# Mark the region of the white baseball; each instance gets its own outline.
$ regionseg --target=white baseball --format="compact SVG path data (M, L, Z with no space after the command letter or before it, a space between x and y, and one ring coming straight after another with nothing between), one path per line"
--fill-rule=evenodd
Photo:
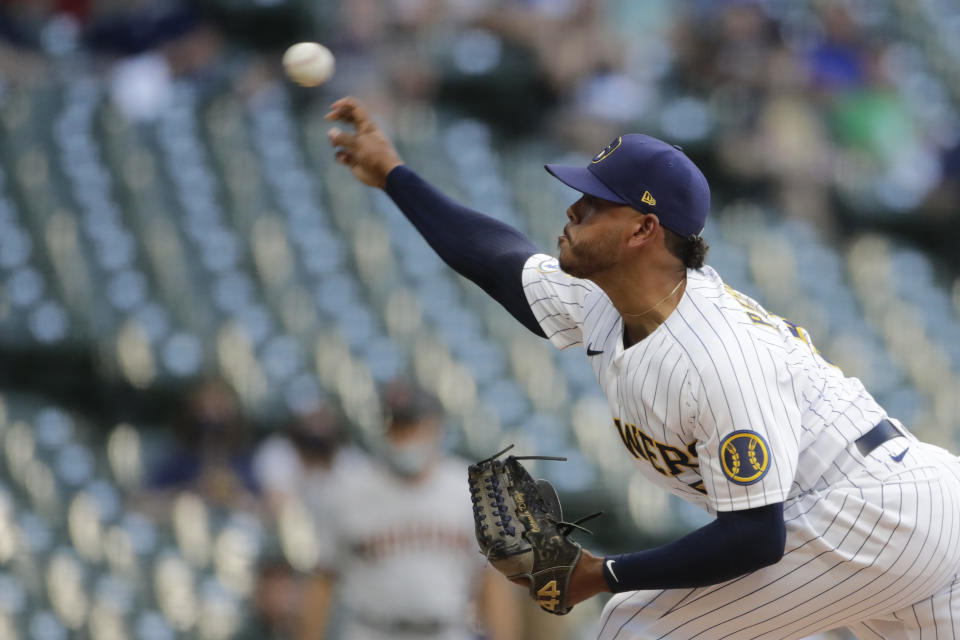
M333 75L335 63L334 55L323 45L312 42L303 42L293 45L287 49L283 56L282 61L286 73L294 82L307 87L314 87L324 83Z

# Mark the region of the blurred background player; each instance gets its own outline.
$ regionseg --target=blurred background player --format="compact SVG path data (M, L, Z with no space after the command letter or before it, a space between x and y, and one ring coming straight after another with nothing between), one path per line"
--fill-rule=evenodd
M345 418L331 402L324 402L307 413L295 416L284 431L266 438L257 448L252 463L255 476L270 509L277 515L288 500L299 499L315 514L324 514L336 489L333 482L338 468L359 469L365 462L365 455L354 445L345 442L344 424Z
M252 505L258 499L260 490L253 468L249 429L234 390L221 380L206 380L199 383L188 394L180 415L171 428L175 440L155 453L154 461L148 470L145 489L155 498L171 497L184 490L195 491L206 500L221 506Z
M489 569L474 547L470 497L464 486L465 462L443 452L442 410L436 399L408 382L398 380L387 387L383 394L386 428L382 441L375 444L377 455L368 468L345 468L334 480L335 493L325 522L319 524L321 535L332 536L334 553L320 561L320 571L307 593L304 609L304 628L300 638L341 637L347 640L375 640L393 638L467 639L476 637L477 627L489 640L513 640L520 637L512 586L500 575ZM324 636L334 606L342 608L342 631L330 636Z
M277 638L316 637L320 633L304 634L303 629L304 620L313 620L314 599L326 591L329 582L324 574L318 577L315 572L327 569L313 565L317 558L336 558L340 552L332 536L331 511L338 493L353 475L362 475L369 464L365 453L346 440L346 419L332 401L325 399L305 413L294 416L283 431L264 439L254 454L253 467L269 515L277 521L299 513L311 521L304 534L313 539L314 547L308 566L293 567L279 554L260 565L255 596L261 633ZM328 637L335 637L339 616L335 610L325 621Z

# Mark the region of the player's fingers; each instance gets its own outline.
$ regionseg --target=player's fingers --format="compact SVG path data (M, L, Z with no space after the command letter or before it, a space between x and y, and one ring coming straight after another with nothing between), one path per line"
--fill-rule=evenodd
M340 111L342 109L347 109L361 103L355 96L345 96L338 99L331 104L329 108L331 113Z
M353 149L356 145L356 136L342 130L337 127L332 127L327 133L330 144L335 147L342 147L348 149Z
M351 167L355 166L358 163L354 155L344 150L340 150L336 152L334 157L337 162L346 166Z
M334 112L343 106L348 104L352 104L356 102L356 98L352 96L347 96L340 98L333 102L330 107L330 111Z
M345 103L346 98L335 101L329 108L329 112L325 115L325 119L329 121L335 121L341 119L341 113Z
M346 122L354 125L358 132L365 133L376 129L376 126L371 119L367 110L356 98L350 97L345 97L334 102L330 108L330 112L324 117L328 120L334 120Z
M356 129L360 133L368 133L376 130L376 126L365 107L360 102L356 102L352 105L351 114L353 123Z

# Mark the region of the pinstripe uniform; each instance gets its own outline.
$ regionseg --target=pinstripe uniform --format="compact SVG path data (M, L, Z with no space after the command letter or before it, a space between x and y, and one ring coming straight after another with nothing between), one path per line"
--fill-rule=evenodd
M783 502L788 536L782 561L728 582L701 588L615 594L603 612L599 637L604 640L635 638L801 638L826 629L848 626L861 638L907 638L960 637L960 461L944 450L919 441L904 431L863 456L853 443L888 416L857 379L848 378L818 354L805 330L767 312L757 302L727 287L713 269L688 270L686 291L674 311L652 334L625 350L623 346L623 322L607 295L591 282L562 274L555 259L539 253L528 260L522 274L527 302L550 341L560 349L582 345L608 401L618 437L646 477L711 513L747 509Z

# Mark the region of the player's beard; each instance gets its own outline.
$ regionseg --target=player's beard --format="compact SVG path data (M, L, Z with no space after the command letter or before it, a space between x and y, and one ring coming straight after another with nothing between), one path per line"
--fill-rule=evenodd
M567 274L578 278L589 279L597 274L608 270L617 264L616 232L611 230L605 234L595 236L591 238L581 238L574 240L570 235L566 235L566 241L560 243L558 261L560 268Z

